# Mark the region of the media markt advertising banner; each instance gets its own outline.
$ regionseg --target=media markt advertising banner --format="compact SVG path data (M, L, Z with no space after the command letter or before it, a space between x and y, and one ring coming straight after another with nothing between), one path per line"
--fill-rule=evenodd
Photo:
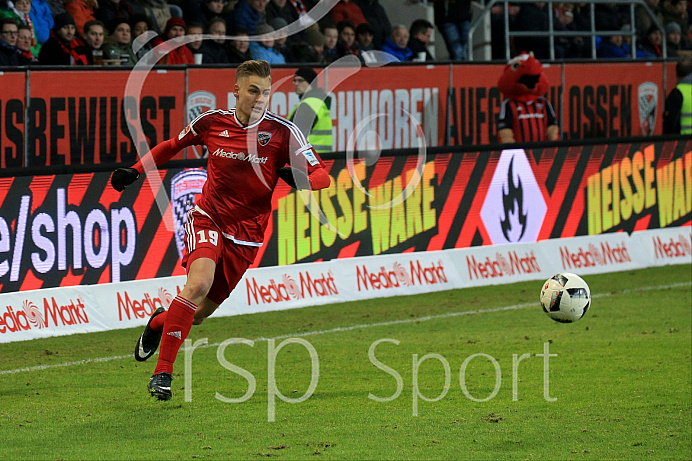
M532 242L569 237L639 231L667 227L689 226L692 222L692 140L654 143L599 145L527 150L518 149L462 153L384 157L368 161L339 159L326 162L333 186L313 193L299 193L280 181L274 194L272 216L254 266L278 266L346 258ZM110 173L0 178L0 293L63 286L87 285L185 275L180 263L186 214L207 179L203 168L161 170L147 175L120 194L109 186ZM579 249L562 249L568 260L579 261ZM615 243L603 251L625 257ZM533 270L531 255L517 255ZM487 262L485 256L477 258L478 268Z

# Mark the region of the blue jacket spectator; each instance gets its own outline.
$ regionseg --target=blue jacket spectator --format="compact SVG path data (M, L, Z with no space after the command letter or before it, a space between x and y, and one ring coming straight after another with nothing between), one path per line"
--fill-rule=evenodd
M403 26L394 26L392 29L391 36L386 39L381 51L391 54L399 61L403 62L410 61L412 56L412 51L407 46L409 35L407 28Z
M626 47L621 35L617 35L615 36L611 36L607 41L606 39L602 40L597 52L597 57L604 59L624 59L631 58L631 47Z
M257 60L264 60L271 64L286 64L286 59L279 51L274 48L275 41L272 37L268 39L264 39L259 42L251 42L249 49L252 59ZM261 35L274 32L274 30L269 24L261 24L257 27L256 34Z
M239 0L235 7L234 12L233 24L237 27L245 28L249 31L251 35L255 35L257 26L259 23L265 19L265 15L266 3L262 0Z
M45 43L50 36L50 32L54 25L54 20L51 9L45 0L33 0L31 5L30 18L32 22L37 41L41 44Z

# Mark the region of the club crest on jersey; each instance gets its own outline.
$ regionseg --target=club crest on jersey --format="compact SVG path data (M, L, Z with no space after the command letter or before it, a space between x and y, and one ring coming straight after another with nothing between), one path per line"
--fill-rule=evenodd
M261 146L265 146L269 143L270 139L271 141L272 133L264 131L260 131L262 132L258 132L258 141Z

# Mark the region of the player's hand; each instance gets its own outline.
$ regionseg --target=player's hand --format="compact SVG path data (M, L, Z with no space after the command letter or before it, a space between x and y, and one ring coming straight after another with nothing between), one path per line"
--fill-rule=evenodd
M125 189L125 187L133 183L139 177L139 173L136 169L132 168L117 168L113 173L111 179L111 184L114 189L121 192Z
M284 167L277 170L278 175L282 179L289 185L294 188L298 190L310 189L310 182L306 173L299 169L294 168L290 167Z

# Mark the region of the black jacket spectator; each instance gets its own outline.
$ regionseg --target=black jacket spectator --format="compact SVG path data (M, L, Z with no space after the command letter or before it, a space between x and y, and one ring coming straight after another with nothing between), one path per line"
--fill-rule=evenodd
M105 24L109 24L116 19L124 19L128 20L135 14L131 6L127 0L119 0L119 2L114 2L111 0L100 0L98 9L95 12L95 18L101 21Z
M222 45L212 40L204 40L200 48L197 52L203 55L202 64L228 64L229 60L227 55L226 48Z
M524 31L529 31L548 32L549 28L549 12L546 4L541 7L531 3L522 4L515 23L517 30ZM549 38L546 36L537 37L515 37L515 55L525 52L533 51L536 59L550 59L550 53Z
M353 0L361 9L366 20L374 29L374 36L373 41L375 48L379 49L383 46L386 39L389 35L391 30L391 24L386 12L378 0Z
M77 39L75 33L74 20L69 13L64 13L55 17L55 25L50 34L50 38L45 42L41 48L38 59L41 65L87 65L87 60L85 51ZM61 29L65 26L71 26L71 34L65 35ZM68 37L69 41L64 38Z
M16 47L13 47L0 40L0 67L6 67L21 66L28 65L28 61L21 53Z

